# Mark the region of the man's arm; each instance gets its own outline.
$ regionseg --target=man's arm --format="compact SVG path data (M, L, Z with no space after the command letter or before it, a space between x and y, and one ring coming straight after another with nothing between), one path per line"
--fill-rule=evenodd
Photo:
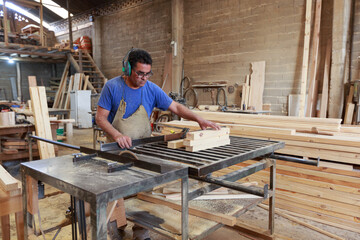
M131 138L127 136L122 134L112 126L112 125L108 120L109 111L99 106L98 105L96 116L96 122L99 127L107 134L117 142L121 148L129 148L133 145L132 144Z
M168 109L169 110L174 113L183 118L194 121L198 122L199 126L204 130L208 127L215 129L220 130L220 126L217 124L213 122L206 120L199 116L194 113L184 106L174 101L170 104L170 105Z

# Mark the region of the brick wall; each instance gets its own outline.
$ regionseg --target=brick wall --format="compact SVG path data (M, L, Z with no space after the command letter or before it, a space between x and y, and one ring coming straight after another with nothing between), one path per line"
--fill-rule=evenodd
M50 86L49 82L52 77L61 77L65 64L59 63L55 64L49 63L20 62L21 78L21 82L22 100L26 101L30 99L28 83L28 76L36 76L38 86ZM5 89L7 100L12 99L11 82L11 78L15 78L15 85L16 83L17 76L16 69L16 63L11 64L6 61L0 61L0 88ZM4 100L5 98L4 90L0 90L0 100Z
M171 1L165 0L157 0L126 9L121 10L115 14L101 17L101 27L102 31L101 46L102 65L101 69L107 78L112 78L121 74L122 62L123 58L131 47L142 48L149 51L153 59L153 69L154 75L151 80L159 85L162 83L162 77L164 69L165 53L170 50L171 34Z
M265 87L263 101L265 103L271 103L271 108L274 114L287 115L287 99L289 94L296 94L300 92L300 86L302 59L304 31L305 5L305 0L260 1L244 0L235 0L217 1L205 0L199 1L189 0L185 2L184 44L185 74L195 81L209 81L228 80L228 85L243 84L246 74L249 74L250 62L255 61L266 61ZM331 28L329 16L332 10L332 1L323 1L322 35L327 38L331 37ZM228 103L233 104L239 104L239 90L232 94L228 94ZM211 104L210 94L199 91L201 102ZM321 50L325 55L326 43Z

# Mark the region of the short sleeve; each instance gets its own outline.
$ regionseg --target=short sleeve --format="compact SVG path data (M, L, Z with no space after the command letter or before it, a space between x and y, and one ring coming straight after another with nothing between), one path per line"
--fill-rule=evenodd
M106 83L101 92L101 94L98 102L98 106L99 106L109 111L111 110L112 106L112 96L111 98L112 93L111 93L109 84Z
M168 109L173 100L162 90L159 86L155 85L155 94L156 92L155 99L155 107L160 109L164 111Z

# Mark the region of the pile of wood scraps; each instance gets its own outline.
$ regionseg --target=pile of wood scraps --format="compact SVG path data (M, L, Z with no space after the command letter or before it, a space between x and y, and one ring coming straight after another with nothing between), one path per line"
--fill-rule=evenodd
M225 145L230 144L230 137L229 139L230 129L228 128L223 128L220 130L204 130L192 132L187 133L186 138L172 141L168 141L168 147L173 149L178 148L185 147L185 151L194 152L211 148Z
M10 154L25 153L27 152L29 148L28 143L25 139L15 138L6 137L2 137L0 141L1 141L0 152L4 153L5 154ZM35 144L32 145L33 153L36 154L37 154L37 152L38 146Z

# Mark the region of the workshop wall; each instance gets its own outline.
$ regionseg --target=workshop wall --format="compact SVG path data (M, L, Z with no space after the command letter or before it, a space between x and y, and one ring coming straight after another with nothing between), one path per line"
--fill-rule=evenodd
M193 81L216 81L227 80L229 86L237 84L241 85L245 80L245 75L250 74L250 62L257 61L266 61L265 88L263 98L263 103L271 103L272 114L287 115L288 94L296 94L300 92L300 87L302 60L304 29L305 9L304 0L263 1L241 0L216 1L206 0L199 1L193 0L186 0L184 6L185 18L184 27L184 43L185 75L189 76ZM323 1L323 11L321 27L321 34L325 42L331 37L331 25L332 1ZM228 102L230 104L240 104L239 90L232 94L228 94ZM212 104L210 93L205 93L198 91L201 103ZM321 45L322 56L325 56L326 43Z
M163 0L155 0L129 8L123 9L114 14L101 17L100 22L102 31L101 44L101 60L102 64L101 69L105 75L110 79L121 74L122 62L123 58L131 47L142 48L150 52L153 59L153 69L154 75L151 80L156 84L161 85L164 68L165 56L166 51L171 51L170 45L171 39L171 1Z
M28 81L28 76L36 76L38 86L44 86L49 87L51 78L57 77L61 77L65 64L59 63L46 63L24 62L20 62L21 79L21 83L22 101L26 101L30 99ZM0 100L13 100L13 97L11 87L11 79L13 78L15 81L15 87L16 85L17 76L16 67L16 63L9 63L6 61L0 61ZM50 93L47 94L50 95Z

